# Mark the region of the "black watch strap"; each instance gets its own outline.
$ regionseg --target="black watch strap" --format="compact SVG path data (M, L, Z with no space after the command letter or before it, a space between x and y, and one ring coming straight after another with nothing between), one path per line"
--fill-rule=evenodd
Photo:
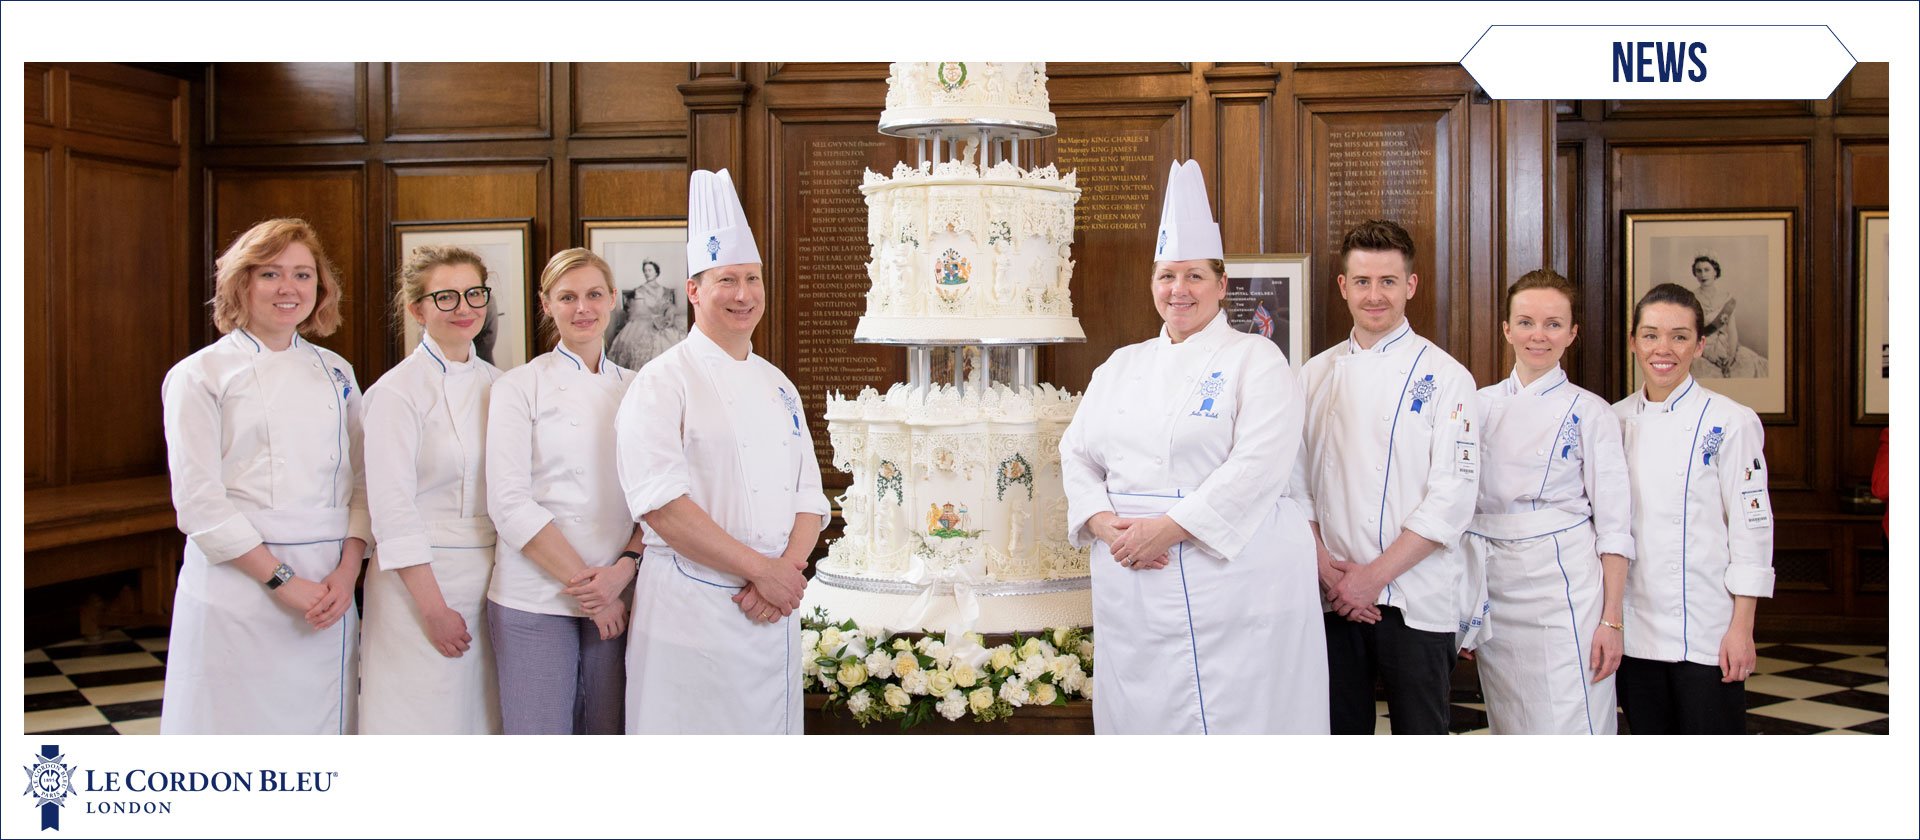
M282 561L275 569L272 576L265 584L266 588L270 590L275 590L290 580L295 576L293 570Z
M641 562L642 556L640 552L630 550L622 552L616 560L624 558L632 558L637 569Z

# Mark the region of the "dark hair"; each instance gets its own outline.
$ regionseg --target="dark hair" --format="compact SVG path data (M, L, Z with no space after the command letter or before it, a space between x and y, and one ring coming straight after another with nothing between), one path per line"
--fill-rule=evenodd
M1340 252L1342 274L1345 270L1347 255L1354 250L1382 252L1387 251L1397 251L1401 253L1410 272L1416 253L1415 244L1410 234L1401 226L1391 221L1381 220L1368 220L1347 231L1342 240Z
M1508 310L1511 311L1514 298L1519 292L1540 289L1556 291L1566 297L1572 310L1577 312L1578 297L1576 287L1567 279L1549 268L1542 268L1526 273L1509 287L1506 300Z
M1701 255L1695 257L1690 264L1690 270L1695 265L1702 261L1708 262L1715 269L1715 280L1723 276L1721 267L1717 260L1710 256L1705 255Z
M1636 331L1641 324L1643 312L1649 304L1669 304L1684 307L1691 310L1694 315L1696 334L1703 335L1705 322L1703 309L1694 293L1681 285L1670 283L1664 283L1656 286L1647 292L1634 306L1631 329Z

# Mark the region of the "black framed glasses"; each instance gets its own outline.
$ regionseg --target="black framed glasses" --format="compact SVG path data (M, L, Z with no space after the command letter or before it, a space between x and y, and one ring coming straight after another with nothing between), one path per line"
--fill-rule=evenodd
M463 298L469 306L476 309L484 309L490 301L490 287L483 285L467 289L463 292L446 290L423 296L421 300L431 300L440 311L455 311Z

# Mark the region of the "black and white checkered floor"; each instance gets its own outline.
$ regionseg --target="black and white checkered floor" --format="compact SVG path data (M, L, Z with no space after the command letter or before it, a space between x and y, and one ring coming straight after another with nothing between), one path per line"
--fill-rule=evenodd
M136 629L109 632L99 638L55 645L25 653L25 734L154 734L158 732L167 642L165 629ZM1760 644L1756 675L1747 681L1748 731L1752 734L1888 734L1888 657L1884 646ZM1485 706L1475 691L1456 691L1451 730L1458 734L1487 734ZM1377 732L1389 732L1382 701Z

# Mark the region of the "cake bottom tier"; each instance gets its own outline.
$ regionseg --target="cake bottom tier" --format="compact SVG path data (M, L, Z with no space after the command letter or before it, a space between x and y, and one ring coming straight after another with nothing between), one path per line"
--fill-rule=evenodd
M885 627L895 632L946 631L959 615L958 601L952 594L937 594L918 627L900 626L917 599L918 595L863 591L836 586L827 580L815 579L808 586L801 612L810 614L815 607L822 607L834 622L852 619L862 625ZM1093 625L1090 589L1083 587L1064 591L1017 595L976 595L980 614L971 631L986 634L1040 631L1056 627L1087 627Z

